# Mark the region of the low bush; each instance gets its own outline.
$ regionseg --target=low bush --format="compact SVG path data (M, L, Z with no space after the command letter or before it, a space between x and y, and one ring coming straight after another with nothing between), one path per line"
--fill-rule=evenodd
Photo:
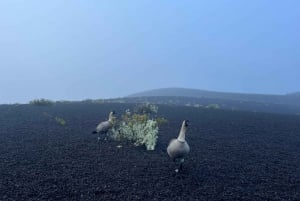
M42 98L40 99L35 99L30 101L29 104L37 106L47 106L54 105L55 102L47 99Z
M140 105L135 108L133 114L127 109L124 115L122 115L121 121L117 125L117 126L112 129L112 133L113 138L120 141L125 140L132 142L135 146L139 146L144 145L147 150L154 150L155 148L158 137L158 129L159 131L158 125L160 125L167 122L167 120L163 118L154 118L154 114L156 114L159 108L155 105L150 104L146 104Z
M56 117L54 118L57 123L63 126L66 124L66 121L63 119L59 117Z
M213 109L220 109L220 106L217 104L210 104L206 106L206 108Z

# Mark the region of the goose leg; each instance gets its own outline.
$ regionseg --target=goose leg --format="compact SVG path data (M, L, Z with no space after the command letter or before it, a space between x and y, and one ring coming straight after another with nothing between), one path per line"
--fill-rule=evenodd
M180 172L182 170L184 161L184 159L183 157L180 161L180 167L179 165Z
M179 171L182 171L183 165L183 163L180 163L179 167Z
M176 169L175 170L176 173L180 172L181 170L182 172L184 159L183 158L179 160L179 167Z
M177 165L176 160L176 158L173 158L173 161L175 165ZM179 170L178 169L177 167L175 170L175 171L177 174Z
M107 131L103 133L103 139L104 141L108 141L109 138L107 137L109 137L108 132L109 131Z
M180 163L178 168L175 169L175 172L178 173L182 171L183 163Z

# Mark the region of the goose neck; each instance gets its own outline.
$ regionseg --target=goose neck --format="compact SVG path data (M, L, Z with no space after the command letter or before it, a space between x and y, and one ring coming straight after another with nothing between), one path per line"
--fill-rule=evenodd
M181 129L181 130L177 139L177 140L181 142L185 142L185 131L186 133L185 129Z

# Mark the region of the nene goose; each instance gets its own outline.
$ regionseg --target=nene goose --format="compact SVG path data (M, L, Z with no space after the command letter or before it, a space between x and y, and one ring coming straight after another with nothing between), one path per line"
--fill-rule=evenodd
M113 121L115 117L114 118L115 111L111 111L109 114L109 119L106 121L101 122L97 125L96 129L91 133L96 134L98 133L98 142L101 139L100 136L102 134L106 135L109 130L110 129L111 129L113 125Z
M178 139L172 139L169 144L167 148L167 152L170 157L175 163L179 163L179 168L178 168L174 171L177 173L182 170L182 168L185 156L189 153L190 149L189 145L188 144L185 139L185 136L187 129L189 121L188 120L184 120L182 124L180 132L177 138Z

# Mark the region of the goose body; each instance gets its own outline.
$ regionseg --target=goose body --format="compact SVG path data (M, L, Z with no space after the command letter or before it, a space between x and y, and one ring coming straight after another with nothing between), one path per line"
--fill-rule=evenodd
M180 132L177 138L171 140L167 148L167 152L169 156L175 163L179 162L179 169L174 170L177 172L182 169L182 165L184 161L184 159L189 152L190 150L190 148L188 144L185 139L185 136L188 124L188 120L184 120L181 127Z
M113 123L112 122L107 120L107 121L102 122L97 125L96 130L92 133L105 133L111 128L112 128Z
M169 144L169 145L167 149L168 154L170 157L170 158L174 160L179 159L184 159L187 154L189 153L190 149L190 148L187 142L182 142L177 139L172 139Z
M100 138L100 134L106 134L109 130L110 129L111 129L113 125L113 121L115 112L113 111L109 113L109 117L108 120L101 122L97 125L96 129L91 133L96 134L98 133L99 134L98 141Z

